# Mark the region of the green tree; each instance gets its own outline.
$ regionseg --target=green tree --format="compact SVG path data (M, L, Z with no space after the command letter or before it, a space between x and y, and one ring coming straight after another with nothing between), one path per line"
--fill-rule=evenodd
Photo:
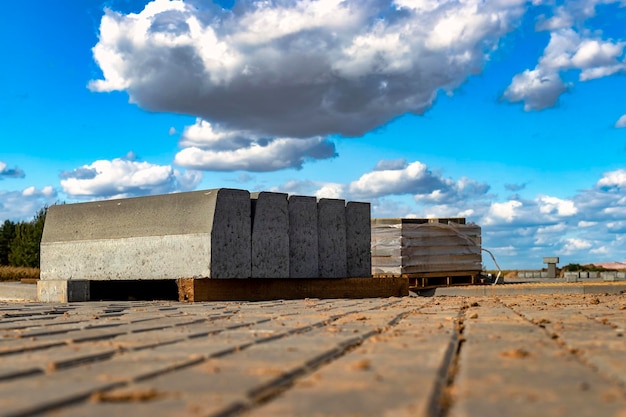
M15 230L15 236L10 245L10 251L8 259L10 266L40 267L40 246L44 223L47 211L47 207L43 207L36 215L32 221L28 222L21 222L16 225Z
M9 261L10 245L15 237L16 229L16 224L10 220L6 220L0 227L0 265L9 265Z

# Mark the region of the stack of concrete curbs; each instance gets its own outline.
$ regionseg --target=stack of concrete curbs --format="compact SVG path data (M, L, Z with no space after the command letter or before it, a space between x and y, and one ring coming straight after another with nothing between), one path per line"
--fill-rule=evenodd
M125 280L164 280L184 278L204 278L221 279L244 278L340 278L371 277L370 203L350 202L337 199L320 199L269 192L251 193L244 190L221 189L53 206L48 209L41 245L41 277L38 283L38 299L47 302L88 301L90 281Z

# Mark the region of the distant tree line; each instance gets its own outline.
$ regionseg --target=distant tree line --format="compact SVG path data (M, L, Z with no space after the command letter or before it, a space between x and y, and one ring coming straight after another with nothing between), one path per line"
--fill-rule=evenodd
M570 263L562 268L562 270L567 271L581 271L596 272L615 271L612 269L608 269L601 266L597 266L593 264L583 265L578 264L574 263Z
M4 265L22 267L34 267L38 268L40 265L40 244L47 210L47 206L38 211L34 218L30 221L14 222L6 219L0 227L0 265Z

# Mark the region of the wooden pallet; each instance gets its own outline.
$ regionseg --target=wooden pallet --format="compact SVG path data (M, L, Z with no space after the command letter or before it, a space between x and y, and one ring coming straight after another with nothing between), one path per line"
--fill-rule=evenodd
M165 300L186 302L207 301L260 301L314 298L325 299L354 299L400 297L409 296L408 279L402 277L390 278L356 277L358 278L262 278L228 279L188 278L161 280L132 280L84 281L88 289L85 291L87 298L73 301L136 301Z
M408 280L409 289L418 289L444 287L466 285L478 285L483 284L479 276L481 271L454 271L452 272L428 272L396 275L384 274L378 274L374 277L383 278L403 278Z
M403 277L387 278L348 278L332 279L322 278L300 279L289 278L281 279L276 278L270 279L181 279L177 280L179 296L179 301L195 302L200 301L263 301L281 299L300 299L309 298L332 299L350 299L388 297L403 297L409 294L407 279Z

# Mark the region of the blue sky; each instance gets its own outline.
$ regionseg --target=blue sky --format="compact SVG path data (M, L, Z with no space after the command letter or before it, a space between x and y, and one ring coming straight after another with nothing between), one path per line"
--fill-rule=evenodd
M560 256L562 263L626 261L626 197L626 3L618 1L426 0L320 0L212 3L207 0L64 0L56 2L32 1L6 3L0 16L3 64L0 70L0 219L29 220L42 205L222 187L277 191L372 202L373 217L463 217L482 226L483 246L493 252L503 268L540 268L543 256Z

